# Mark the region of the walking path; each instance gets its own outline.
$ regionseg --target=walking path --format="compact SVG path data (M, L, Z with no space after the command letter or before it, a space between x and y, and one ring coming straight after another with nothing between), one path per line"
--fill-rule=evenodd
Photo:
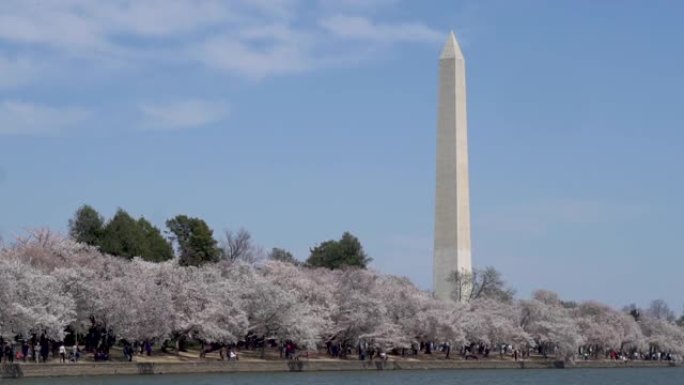
M236 361L172 360L167 357L146 357L136 362L85 362L61 364L57 363L37 364L1 364L0 373L2 378L105 375L129 374L155 374L259 372L312 371L412 370L447 369L535 369L571 367L563 363L550 360L511 361L513 360L464 360L460 359L442 360L391 359L386 361L369 361L326 359L304 359L295 361L277 360L261 360L253 359ZM578 361L572 367L583 368L662 367L673 366L671 362L661 361L599 361Z

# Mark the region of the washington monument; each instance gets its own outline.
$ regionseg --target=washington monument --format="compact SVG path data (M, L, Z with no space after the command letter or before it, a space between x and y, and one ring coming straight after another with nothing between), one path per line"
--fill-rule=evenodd
M454 272L472 273L469 192L467 123L466 100L465 60L454 34L451 32L440 56L439 65L439 81L436 168L436 195L433 270L433 282L435 296L440 299L450 299L456 285L448 280Z

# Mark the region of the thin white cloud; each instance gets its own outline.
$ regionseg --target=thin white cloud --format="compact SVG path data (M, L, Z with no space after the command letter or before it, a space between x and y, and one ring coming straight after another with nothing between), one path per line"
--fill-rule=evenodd
M176 0L140 0L136 1L118 0L103 2L79 0L34 1L28 0L4 0L0 5L0 39L20 43L29 43L84 50L110 48L116 37L128 35L146 37L166 37L178 35L213 26L237 18L223 2L210 0L200 1Z
M99 24L105 26L107 34L116 36L121 35L135 35L160 38L184 34L212 27L221 23L233 21L238 17L219 1L148 0L121 3L120 1L96 2L88 1L91 16L97 20Z
M140 127L144 129L159 130L176 130L194 128L213 124L224 120L229 114L230 110L227 103L219 101L193 100L186 100L163 103L141 105L139 108L143 116Z
M407 42L437 42L444 39L444 34L431 28L419 23L377 23L368 18L361 16L337 15L324 19L320 22L321 26L337 36L342 38L353 39L386 43Z
M0 12L0 39L17 44L23 44L31 46L40 45L77 50L99 48L105 48L106 42L102 36L103 27L94 20L79 15L76 11L64 5L66 3L47 2L44 7L29 1L23 4L10 1L1 5Z
M306 1L298 0L234 0L235 5L239 4L249 13L264 16L270 19L292 19L296 17L296 13L299 9L302 3L307 4Z
M70 59L78 59L78 68L115 69L120 67L145 69L157 65L199 63L216 70L245 77L256 78L314 70L331 65L342 66L368 58L369 51L376 55L381 51L372 48L403 42L433 43L442 39L442 34L419 22L399 20L379 20L383 15L379 10L393 6L401 0L341 0L337 1L273 0L120 0L102 1L80 0L2 0L0 4L0 42L6 43L0 54L32 54L41 62L60 63L64 67L53 72L63 74L71 70ZM334 37L345 39L345 43L330 49ZM345 12L354 12L358 16L347 16Z
M89 112L85 109L76 107L54 107L13 100L0 101L0 135L29 135L52 134L58 133L64 129L77 125L82 122L89 116Z
M244 40L240 41L231 36L223 36L209 39L197 47L193 47L199 60L209 67L230 72L257 79L272 75L301 72L315 67L315 61L309 51L308 36L301 36L298 41L297 33L285 27L281 27L278 34L267 35L268 27L259 32L251 29L244 31Z
M402 0L318 0L321 8L334 11L345 10L351 10L358 11L360 10L371 11L384 8L398 3Z

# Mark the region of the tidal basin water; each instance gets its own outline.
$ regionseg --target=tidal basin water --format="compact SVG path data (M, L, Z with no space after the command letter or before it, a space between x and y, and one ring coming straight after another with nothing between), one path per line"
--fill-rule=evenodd
M679 385L684 384L684 368L626 368L624 369L578 369L504 370L456 370L352 372L312 372L290 373L237 373L194 375L111 376L107 377L88 377L38 378L15 380L0 380L3 383L22 385L46 384L55 385L214 385L395 385L399 384L422 385L452 385L456 384L473 385Z

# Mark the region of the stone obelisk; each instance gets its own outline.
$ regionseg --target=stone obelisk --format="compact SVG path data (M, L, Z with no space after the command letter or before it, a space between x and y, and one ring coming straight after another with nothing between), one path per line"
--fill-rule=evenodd
M436 164L436 198L434 239L433 282L435 296L440 299L450 299L456 287L448 278L455 272L472 273L469 192L467 123L466 100L465 61L454 33L451 32L442 51L439 62L439 89Z

